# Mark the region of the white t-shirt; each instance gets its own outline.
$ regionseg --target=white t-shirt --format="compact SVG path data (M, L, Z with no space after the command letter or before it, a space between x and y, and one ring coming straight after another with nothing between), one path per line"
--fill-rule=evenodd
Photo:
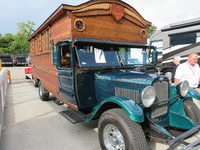
M180 80L180 82L186 80L189 82L189 86L193 88L194 88L198 87L200 74L200 69L198 64L195 64L193 68L186 60L186 62L179 65L176 70L174 78L176 78Z

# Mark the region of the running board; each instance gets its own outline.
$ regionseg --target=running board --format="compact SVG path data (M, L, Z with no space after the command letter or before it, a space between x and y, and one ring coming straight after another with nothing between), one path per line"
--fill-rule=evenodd
M84 122L85 120L86 119L90 117L92 115L90 114L85 114L79 111L77 111L73 109L69 108L69 110L65 111L58 112L62 115L62 116L69 120L71 123L75 124L80 122Z

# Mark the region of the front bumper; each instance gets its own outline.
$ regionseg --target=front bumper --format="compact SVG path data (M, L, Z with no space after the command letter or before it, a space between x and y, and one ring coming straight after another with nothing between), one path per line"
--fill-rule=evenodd
M185 146L178 150L190 150L188 149L196 150L200 148L200 138L195 141L191 143L188 143L184 141L187 138L193 134L194 134L200 131L200 125L197 125L197 126L191 129L175 138L171 139L173 140L168 141L169 146L168 150L173 150L179 146L180 144L184 144Z
M15 64L19 65L26 65L26 63L24 62L19 62Z
M10 64L14 64L11 62L2 62L3 65Z

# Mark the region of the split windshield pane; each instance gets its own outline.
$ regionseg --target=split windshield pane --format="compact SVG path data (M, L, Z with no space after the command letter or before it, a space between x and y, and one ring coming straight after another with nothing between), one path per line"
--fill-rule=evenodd
M76 46L77 53L78 55L79 63L81 67L102 67L117 66L121 66L117 52L117 50L113 47L94 46Z

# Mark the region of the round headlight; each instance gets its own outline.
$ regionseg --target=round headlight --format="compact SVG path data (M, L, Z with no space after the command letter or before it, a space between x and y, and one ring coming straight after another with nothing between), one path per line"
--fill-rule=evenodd
M154 87L150 86L146 87L143 91L141 96L142 100L142 104L146 107L148 108L149 107L154 103L156 96L156 92Z
M188 81L184 80L186 81L182 81L180 84L180 86L179 91L181 96L184 97L186 96L189 90L189 85Z

